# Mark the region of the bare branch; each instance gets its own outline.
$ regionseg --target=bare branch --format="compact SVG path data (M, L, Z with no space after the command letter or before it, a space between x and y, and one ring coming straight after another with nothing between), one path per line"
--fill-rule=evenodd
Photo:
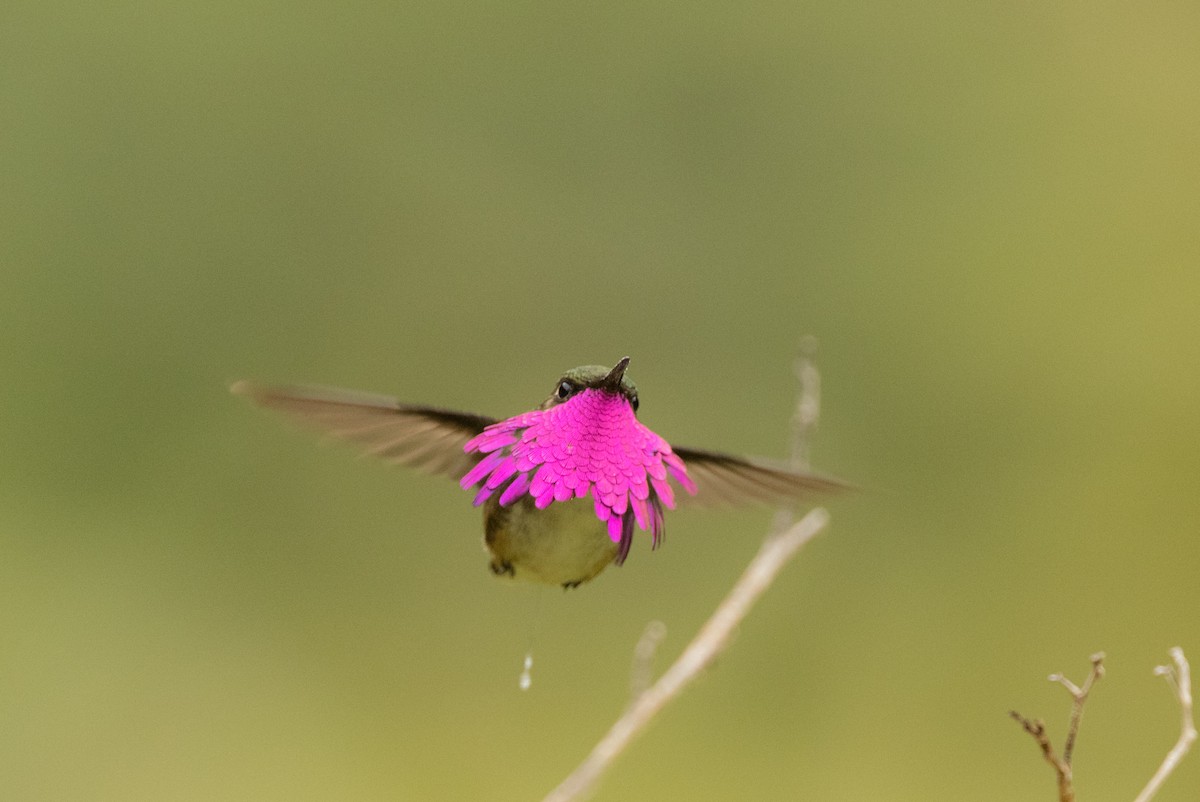
M1058 778L1059 796L1060 802L1073 802L1074 797L1071 766L1058 758L1046 733L1044 724L1040 719L1031 721L1015 711L1010 711L1009 715L1020 724L1035 740L1040 748L1046 760L1054 769Z
M1060 673L1050 675L1048 679L1064 686L1071 695L1073 701L1070 722L1062 756L1056 755L1041 720L1029 720L1015 711L1010 711L1010 717L1019 722L1038 744L1047 762L1054 768L1057 777L1060 802L1071 802L1075 799L1071 762L1085 703L1093 686L1104 674L1104 652L1099 652L1091 656L1092 668L1082 687L1076 685Z
M1148 802L1157 792L1167 778L1176 768L1197 738L1197 732L1193 717L1193 705L1189 665L1181 647L1174 647L1169 652L1174 663L1173 667L1168 665L1156 667L1154 673L1165 678L1176 696L1181 709L1181 731L1179 739L1169 752L1157 771L1134 802Z
M666 705L677 696L727 647L734 630L786 563L810 540L828 524L829 515L823 508L815 508L793 525L794 508L783 508L777 514L769 535L732 589L677 660L654 684L650 686L651 662L658 644L665 635L665 626L656 621L648 625L636 648L631 679L633 697L628 708L575 771L545 798L544 802L567 802L589 796L602 775L631 742ZM809 445L819 414L819 374L815 366L816 338L809 336L802 340L794 365L798 386L798 400L792 419L791 466L799 470L807 470Z
M631 703L637 700L650 686L653 680L653 663L658 647L667 635L667 627L663 622L655 620L647 624L635 648L633 662L631 669Z
M1090 657L1092 668L1082 688L1076 686L1061 674L1051 675L1049 680L1059 682L1065 686L1071 694L1073 699L1072 713L1063 752L1063 762L1069 767L1072 761L1075 743L1081 721L1084 705L1095 681L1103 677L1105 669L1102 663L1106 655L1102 652L1097 652Z
M545 802L564 802L585 797L590 794L599 778L628 745L665 706L677 696L725 649L736 627L792 556L827 525L829 515L823 508L815 508L784 533L768 537L737 583L677 660L654 685L640 695L600 741L582 764L545 798Z
M800 472L810 470L810 458L811 442L818 422L820 409L820 376L814 362L818 344L816 338L810 335L803 338L799 346L793 365L794 374L797 381L797 403L790 421L792 435L790 445L789 467ZM795 519L795 504L782 507L776 513L771 532L781 532L791 526Z

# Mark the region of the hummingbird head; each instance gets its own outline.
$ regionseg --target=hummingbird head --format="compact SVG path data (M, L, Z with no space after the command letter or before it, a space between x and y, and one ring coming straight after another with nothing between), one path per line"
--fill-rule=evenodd
M626 355L611 368L597 365L580 366L567 371L561 376L552 393L542 405L541 409L548 409L568 401L587 388L613 395L623 396L628 401L634 412L638 410L639 402L636 385L625 373L631 358Z

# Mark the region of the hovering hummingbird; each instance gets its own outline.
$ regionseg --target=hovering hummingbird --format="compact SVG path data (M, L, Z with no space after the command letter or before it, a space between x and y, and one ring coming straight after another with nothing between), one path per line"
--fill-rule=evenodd
M264 387L240 381L230 389L265 407L280 410L336 438L365 445L367 454L458 480L463 489L476 488L474 506L483 506L484 536L492 573L572 588L592 579L611 563L622 564L629 553L635 527L650 532L654 549L664 536L663 508L675 508L674 482L700 503L782 502L846 488L840 481L779 466L762 459L673 446L638 420L639 392L626 371L631 358L625 356L611 368L592 365L570 369L558 379L550 396L535 410L502 420L474 414L403 403L385 396L314 387Z

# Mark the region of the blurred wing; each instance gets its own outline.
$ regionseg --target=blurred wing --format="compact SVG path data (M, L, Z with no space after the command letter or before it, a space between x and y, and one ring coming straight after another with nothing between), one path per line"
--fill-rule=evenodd
M698 487L695 496L681 493L675 496L680 502L706 506L755 502L784 503L849 490L851 486L836 479L793 470L781 464L774 464L766 460L682 447L672 449L684 462L689 476Z
M265 387L242 381L232 385L231 392L248 397L258 405L284 412L305 425L323 432L332 437L365 446L364 454L458 480L479 462L481 454L465 454L462 446L496 420L488 417L436 408L403 404L390 397L328 388L312 387Z

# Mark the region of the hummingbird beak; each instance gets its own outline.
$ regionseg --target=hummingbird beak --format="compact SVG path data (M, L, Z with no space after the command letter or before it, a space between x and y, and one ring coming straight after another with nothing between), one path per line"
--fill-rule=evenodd
M622 391L622 382L631 357L627 356L622 358L600 382L598 389L615 394L620 394Z

